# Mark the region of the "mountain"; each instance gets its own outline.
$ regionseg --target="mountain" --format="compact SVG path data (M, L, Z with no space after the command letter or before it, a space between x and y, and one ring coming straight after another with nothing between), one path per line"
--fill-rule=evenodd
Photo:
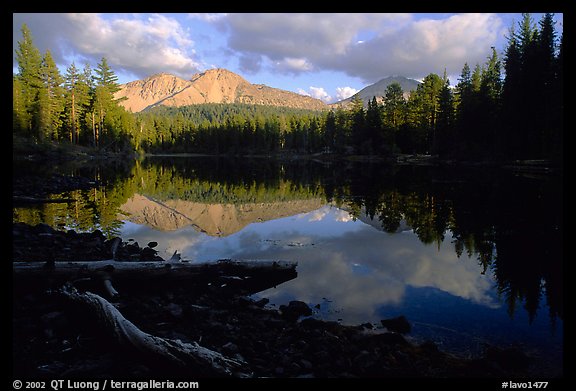
M126 98L119 103L132 112L138 112L151 107L162 105L177 107L205 103L241 103L320 110L328 109L328 105L318 99L288 91L259 84L252 84L233 72L223 69L212 69L195 75L189 80L185 80L173 75L165 73L156 74L142 80L138 80L121 85L121 89L115 94L115 99Z
M349 98L336 102L330 105L332 107L339 107L337 106L346 107L351 102L354 97L359 96L363 101L365 106L367 106L368 102L375 96L378 102L381 102L386 93L386 88L394 82L399 83L404 92L404 97L407 99L411 91L415 90L420 83L416 80L400 76L390 76L364 88Z
M290 216L315 210L324 205L324 200L320 198L262 203L232 204L215 204L201 203L183 200L169 200L161 201L139 194L135 194L120 207L121 212L120 217L137 224L144 224L162 231L172 231L188 226L192 226L197 230L211 236L227 236L239 231L249 224L258 222L262 222Z

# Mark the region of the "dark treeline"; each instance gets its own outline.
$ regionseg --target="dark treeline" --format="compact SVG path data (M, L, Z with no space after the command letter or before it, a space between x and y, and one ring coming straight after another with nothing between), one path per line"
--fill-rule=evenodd
M142 151L155 153L162 152L182 153L189 152L217 154L277 153L283 151L314 152L320 149L323 143L321 128L322 124L319 112L310 110L245 104L217 104L211 103L176 108L170 107L158 107L150 109L136 115L141 130L135 135L135 143Z
M118 150L134 150L153 153L172 152L231 154L319 153L354 154L389 156L396 153L434 154L446 158L480 160L549 159L558 163L562 162L563 123L563 36L557 36L553 14L545 14L537 24L528 13L521 20L510 28L505 52L499 55L494 48L484 64L464 64L457 84L451 87L445 71L443 77L431 72L406 100L399 83L389 85L383 97L374 97L367 105L355 98L347 109L339 108L319 112L239 104L208 104L177 108L159 107L136 114L127 113L113 97L118 88L117 79L103 57L94 73L87 64L82 72L72 63L63 78L60 74L48 51L42 56L32 43L32 38L26 26L22 28L23 37L17 50L19 72L14 78L13 132L38 139L74 143Z

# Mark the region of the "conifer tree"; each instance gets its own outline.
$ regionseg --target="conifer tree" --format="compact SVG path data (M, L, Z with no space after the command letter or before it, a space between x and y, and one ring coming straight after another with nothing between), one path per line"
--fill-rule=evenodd
M90 94L88 82L84 79L84 74L80 73L74 62L68 68L65 75L66 99L66 116L67 120L66 124L68 137L71 143L78 144L80 141L80 135L85 132L85 118L87 110L90 104Z
M440 155L448 155L453 149L455 144L453 132L454 114L454 109L453 96L450 87L450 83L445 69L443 77L443 84L438 97L438 117L436 129L436 136L434 141L435 145L433 147L434 153L438 153Z
M384 126L391 129L396 130L402 125L406 102L404 98L404 93L401 86L398 82L393 82L387 86L385 93L384 100L383 114L384 120Z
M42 82L40 74L42 63L42 56L39 50L35 46L33 42L32 35L27 25L23 24L21 29L22 35L22 40L18 41L18 47L16 50L16 60L18 64L18 76L19 81L16 85L19 89L19 98L16 115L18 119L17 123L21 126L21 130L29 135L37 137L38 135L33 131L37 128L33 122L34 114L37 107L37 103L39 91L42 86Z
M365 118L365 135L366 139L365 153L371 153L389 152L392 148L393 139L390 134L383 134L383 128L381 106L378 102L375 96L368 102Z
M64 103L63 98L64 90L62 86L63 79L51 55L50 51L47 50L43 58L40 71L40 77L42 81L42 85L39 91L36 114L38 129L38 133L41 138L56 140L59 138L58 132L62 124L61 116L64 109Z
M352 145L354 148L356 153L360 153L362 148L362 144L366 141L365 128L365 117L364 104L363 100L358 95L354 95L351 101L351 107L349 113L350 113L351 127Z

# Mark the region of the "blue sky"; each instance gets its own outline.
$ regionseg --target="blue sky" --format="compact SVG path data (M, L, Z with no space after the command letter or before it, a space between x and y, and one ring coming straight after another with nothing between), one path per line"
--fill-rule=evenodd
M35 45L43 52L48 48L63 72L73 60L80 68L87 62L94 67L102 57L106 57L122 84L161 72L168 72L188 80L193 74L213 68L225 68L242 76L250 82L310 95L328 102L340 100L387 76L398 75L419 79L432 72L442 75L445 67L453 85L466 62L472 67L477 63L484 64L493 45L502 54L509 28L520 21L521 14L462 13L456 14L393 13L389 14L363 13L262 13L199 14L183 13L168 14L150 13L114 14L14 13L13 18L13 55L21 36L21 26L25 22L31 30ZM562 32L563 16L555 13L557 32ZM533 13L534 22L538 23L543 14Z

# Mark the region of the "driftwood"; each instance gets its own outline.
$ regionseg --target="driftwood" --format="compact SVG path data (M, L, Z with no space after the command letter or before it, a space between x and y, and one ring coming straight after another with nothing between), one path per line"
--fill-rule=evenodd
M144 332L127 319L109 302L100 296L90 292L80 293L68 283L60 291L64 297L88 310L96 319L97 324L103 332L120 347L131 352L133 357L138 357L145 361L172 368L174 372L180 371L185 374L188 370L209 376L246 376L241 373L246 363L242 361L226 357L220 353L201 346L197 342L187 343L177 340L161 338Z
M297 265L297 262L278 260L238 260L226 259L213 262L200 263L155 261L145 262L134 262L107 260L97 261L73 261L51 262L13 262L13 269L15 276L32 275L71 276L77 274L88 274L98 272L114 273L115 276L128 277L138 273L138 278L150 277L155 278L170 276L177 279L187 279L192 276L213 271L251 271L255 272L259 270L294 270Z
M76 262L13 262L13 285L16 295L19 291L28 293L34 289L45 293L47 289L64 297L67 302L76 303L78 312L87 312L87 316L75 316L81 321L96 318L85 326L97 326L93 332L100 333L113 342L110 349L120 348L141 360L163 369L162 373L193 373L197 376L246 376L246 364L241 360L230 358L195 343L163 338L146 333L124 317L116 307L103 297L93 292L101 292L108 297L116 299L121 294L136 293L140 290L169 289L182 287L198 294L198 289L207 289L216 294L240 294L255 293L296 277L296 262L273 260L223 260L207 263L192 263L180 260L175 255L170 261L154 262L125 262L112 260Z
M205 263L175 262L124 262L111 260L97 261L55 262L13 262L13 278L15 287L35 287L39 289L55 289L68 282L84 282L97 283L108 297L114 297L124 290L143 288L148 289L181 286L191 289L219 288L222 292L231 291L251 294L273 287L296 277L296 262L277 260L227 260Z

